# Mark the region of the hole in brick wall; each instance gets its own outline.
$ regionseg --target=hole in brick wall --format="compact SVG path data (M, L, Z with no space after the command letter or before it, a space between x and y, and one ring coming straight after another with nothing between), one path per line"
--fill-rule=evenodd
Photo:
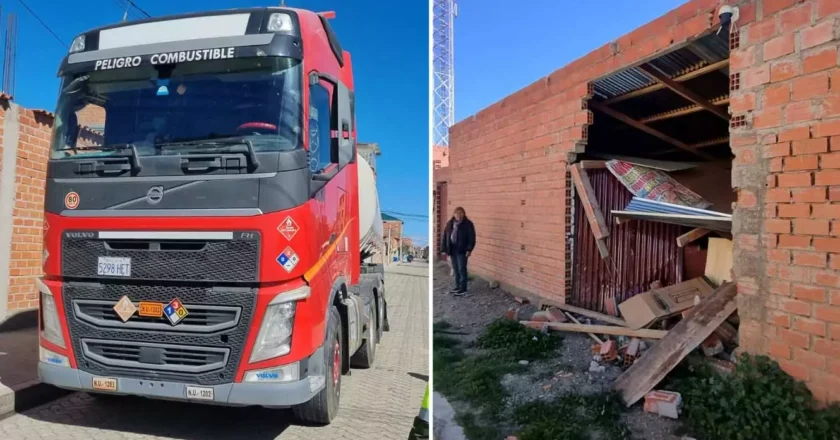
M582 125L582 139L584 140L588 140L588 125L584 125L583 127Z
M587 110L588 108L588 102L587 100L583 100L581 104L581 110Z
M729 88L730 92L735 91L740 89L740 73L734 73L730 75L730 81Z
M524 268L522 267L520 267L519 270L520 273L524 273Z
M733 128L743 127L747 126L746 116L742 115L738 115L740 116L735 116L731 118L730 123L730 127Z
M521 181L522 183L526 182L526 176L522 176L521 179Z
M592 125L594 122L594 116L593 112L589 111L587 111L587 124Z
M521 222L520 227L523 228L525 227L525 223L523 222Z
M522 201L521 199L521 205L523 205L523 207L526 203L527 202L523 199Z
M589 83L587 86L587 96L591 96L594 95L595 91L595 86L593 83Z
M521 246L521 250L524 251L526 250L526 247L523 243Z

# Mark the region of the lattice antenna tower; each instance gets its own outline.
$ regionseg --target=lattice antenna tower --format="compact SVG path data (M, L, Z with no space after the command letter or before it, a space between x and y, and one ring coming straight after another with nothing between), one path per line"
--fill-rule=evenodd
M14 96L16 81L16 60L17 38L17 15L11 12L7 17L7 22L4 52L2 82L2 91L9 95Z
M433 109L434 127L434 146L449 146L449 128L454 122L454 89L455 85L454 68L454 20L457 16L457 5L456 0L433 0L432 8L433 18L433 73L434 83L433 87L434 99Z

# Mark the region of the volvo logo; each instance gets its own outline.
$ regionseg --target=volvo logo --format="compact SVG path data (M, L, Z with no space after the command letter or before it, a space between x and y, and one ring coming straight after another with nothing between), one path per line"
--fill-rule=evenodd
M95 238L96 234L95 232L65 232L65 236L68 238Z
M158 204L162 199L164 195L164 191L163 186L152 186L148 191L146 195L146 199L148 203L153 204Z

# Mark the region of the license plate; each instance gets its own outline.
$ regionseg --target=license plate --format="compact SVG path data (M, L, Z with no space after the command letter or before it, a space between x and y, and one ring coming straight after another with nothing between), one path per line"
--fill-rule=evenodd
M92 385L94 389L98 390L113 391L117 391L117 379L113 378L95 377L92 380Z
M142 300L139 304L138 313L140 316L151 317L163 317L163 304L159 303L151 302L142 302Z
M97 275L108 276L129 277L131 274L131 258L113 257L99 257L98 262Z
M214 400L214 388L199 387L187 386L186 391L187 397L188 399L205 400Z

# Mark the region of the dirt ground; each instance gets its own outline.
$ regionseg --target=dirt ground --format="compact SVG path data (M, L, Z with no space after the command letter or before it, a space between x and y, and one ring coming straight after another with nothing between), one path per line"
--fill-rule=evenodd
M525 374L507 374L501 382L510 396L505 406L512 408L531 401L540 400L549 401L558 396L570 394L587 395L609 390L613 382L622 372L618 366L609 366L603 373L589 373L589 366L592 359L591 348L593 342L586 334L564 333L561 347L553 357L531 363ZM517 303L511 295L500 289L490 289L487 281L474 277L469 284L470 297L457 297L448 293L452 286L448 265L440 263L435 265L433 307L435 322L445 321L452 325L452 329L461 333L460 340L473 341L489 323L501 317L511 308L519 308L519 319L528 319L538 309L535 305ZM679 436L673 434L679 426L679 422L643 412L640 405L636 405L625 414L624 421L636 440L680 440ZM470 411L463 403L449 401L457 412Z

